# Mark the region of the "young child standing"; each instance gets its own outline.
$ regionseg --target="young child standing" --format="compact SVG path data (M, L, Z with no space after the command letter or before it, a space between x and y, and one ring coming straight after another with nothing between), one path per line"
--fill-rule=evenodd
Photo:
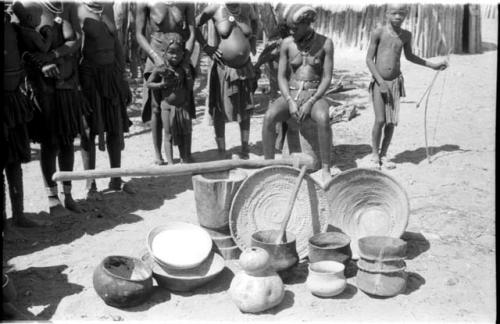
M383 167L388 169L395 168L395 164L388 159L386 155L396 125L399 119L400 98L405 96L403 78L400 68L400 57L403 49L406 59L410 62L437 70L444 70L447 66L446 60L439 63L432 63L421 58L412 53L412 33L400 28L407 14L405 5L389 5L387 13L387 23L373 31L367 54L366 63L373 77L369 87L375 113L375 120L372 132L372 153L371 162L375 168ZM382 129L384 134L381 146Z
M178 145L181 163L189 163L191 160L191 151L190 147L191 139L192 127L189 102L191 101L189 89L192 89L194 81L188 61L184 59L185 57L184 41L179 33L165 33L160 36L160 50L163 55L164 66L156 67L149 76L146 82L146 87L152 90L159 90L154 92L159 95L158 102L162 102L159 107L155 107L153 113L160 114L164 131L164 146L166 158L168 164L173 164L173 158L172 145ZM160 165L165 163L160 159L155 162ZM161 152L161 147L156 149ZM161 144L161 140L155 142Z

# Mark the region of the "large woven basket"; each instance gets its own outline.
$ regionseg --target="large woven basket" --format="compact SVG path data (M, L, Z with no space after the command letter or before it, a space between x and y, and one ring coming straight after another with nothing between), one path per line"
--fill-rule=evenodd
M326 193L331 214L329 221L331 225L339 228L351 237L351 247L353 254L353 258L359 256L358 239L362 237L374 235L396 237L400 237L407 227L409 215L409 203L407 195L403 187L392 177L380 171L369 169L358 168L345 171L333 178L326 186Z
M231 234L237 244L242 250L250 246L252 234L261 230L280 229L286 207L293 188L299 174L301 170L285 166L273 166L264 168L251 175L243 182L235 195L231 206L229 223ZM306 257L308 253L308 239L316 233L327 231L329 213L328 204L325 193L315 181L306 174L299 190L287 228L287 231L294 233L296 237L297 251L300 259Z

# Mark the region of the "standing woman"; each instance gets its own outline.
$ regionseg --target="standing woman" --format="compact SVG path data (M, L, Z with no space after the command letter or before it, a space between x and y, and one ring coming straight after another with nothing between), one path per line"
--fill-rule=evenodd
M23 184L21 163L29 162L31 154L27 127L27 123L32 117L32 107L24 92L23 85L24 73L21 62L21 55L18 46L17 36L9 14L4 11L4 58L2 105L0 112L0 145L1 149L0 164L0 179L2 183L1 196L1 210L4 223L6 219L5 185L4 170L8 181L13 221L16 226L29 227L39 225L25 216L23 205ZM6 5L2 4L4 10Z
M141 48L148 56L144 71L144 77L145 83L154 69L164 65L161 40L164 35L170 33L177 33L181 35L185 45L184 65L189 64L190 55L193 50L195 35L195 27L194 13L195 7L193 3L180 3L169 1L148 2L137 2L136 17L136 36L137 42ZM155 164L160 165L166 164L161 154L162 140L162 127L165 133L165 153L168 165L173 163L172 142L172 137L166 126L169 122L167 115L163 114L160 108L161 90L152 90L145 87L143 99L142 116L143 123L151 120L152 137L155 154ZM196 119L193 89L188 89L190 96L188 100L190 119ZM185 139L185 162L189 162L191 158L191 134Z
M264 155L265 159L274 159L275 131L276 123L286 121L291 117L299 121L311 118L315 123L318 130L318 137L322 169L322 181L330 179L330 152L332 144L332 133L329 121L329 105L323 97L331 82L333 67L333 42L328 38L315 32L311 25L316 17L316 12L312 7L303 5L292 5L285 10L283 15L289 28L291 36L284 39L281 43L278 71L278 83L282 96L274 102L265 114L262 132Z
M114 22L113 4L96 1L85 1L73 4L72 19L76 33L82 38L82 56L79 67L80 82L84 93L92 109L92 113L87 120L90 130L88 140L82 141L82 154L84 169L95 169L96 157L95 138L98 137L98 143L100 151L107 149L111 168L119 168L121 164L121 152L124 148L124 132L128 132L131 124L128 118L126 109L131 100L131 94L125 74L125 60ZM110 179L109 190L122 190L128 193L134 193L133 189L119 177ZM90 179L87 183L87 199L101 199L95 181Z
M44 182L47 191L51 216L58 216L67 215L71 211L80 212L71 194L71 181L63 181L64 207L58 197L57 183L51 179L56 170L56 159L61 171L73 171L74 149L73 142L75 137L84 133L83 120L83 115L87 110L86 102L78 88L78 80L75 54L78 50L79 43L70 23L66 4L57 1L25 2L15 2L14 13L37 20L36 24L40 30L47 30L53 35L49 53L44 53L32 51L23 53L28 80L33 90L33 97L39 108L39 113L35 114L30 130L33 140L40 143L41 150L40 161ZM30 41L23 36L20 40L23 48L23 41ZM64 62L64 72L61 67L60 62Z
M209 77L209 112L213 119L216 139L218 150L221 157L225 157L225 121L238 121L240 126L241 146L240 158L249 159L249 137L251 112L253 108L252 95L255 78L255 73L250 58L250 53L255 54L257 23L256 15L251 5L243 3L227 3L222 5L216 4L207 6L197 18L197 39L200 43L201 48L212 58L213 62ZM217 46L209 46L203 37L200 28L211 19L214 21L215 30L220 41Z

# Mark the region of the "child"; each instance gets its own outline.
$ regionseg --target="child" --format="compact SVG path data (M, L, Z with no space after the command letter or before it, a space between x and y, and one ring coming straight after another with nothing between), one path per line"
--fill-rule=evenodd
M400 61L401 51L404 50L405 56L410 62L437 70L444 70L447 66L446 60L436 64L425 60L412 53L412 33L401 28L407 13L405 5L389 5L387 13L388 23L378 28L373 32L367 54L366 61L368 67L373 76L369 89L372 97L375 114L375 121L372 132L372 154L371 161L374 168L384 167L388 169L395 168L395 164L388 159L386 155L395 128L399 119L399 100L405 93L403 82L403 77L400 70ZM380 143L383 128L384 137L380 148Z
M166 33L161 35L160 44L160 49L162 53L165 66L160 67L156 67L146 81L146 87L157 92L160 96L158 101L161 102L160 107L156 107L154 113L160 113L164 131L165 142L164 146L167 162L169 164L173 164L173 158L172 145L178 145L180 155L181 163L189 163L191 160L191 152L190 148L192 127L189 111L190 93L189 89L193 87L193 77L187 60L184 59L185 53L184 46L184 42L180 34L176 33ZM155 162L160 165L165 163L160 159ZM156 142L161 144L161 140ZM157 148L159 152L162 148Z

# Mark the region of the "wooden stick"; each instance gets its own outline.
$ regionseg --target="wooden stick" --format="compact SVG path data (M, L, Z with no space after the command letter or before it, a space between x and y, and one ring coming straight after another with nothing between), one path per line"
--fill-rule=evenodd
M236 168L258 168L276 165L286 165L299 166L306 165L311 168L314 164L312 157L306 154L292 154L290 157L281 159L271 160L242 160L238 159L232 160L224 160L186 164L180 164L163 166L132 168L116 168L96 170L91 170L67 172L56 172L53 176L53 181L60 181L79 180L125 176L130 177L177 176L224 171Z
M305 164L302 167L294 187L286 208L280 230L277 237L276 244L278 244L286 242L286 228L290 218L298 192L307 168Z

